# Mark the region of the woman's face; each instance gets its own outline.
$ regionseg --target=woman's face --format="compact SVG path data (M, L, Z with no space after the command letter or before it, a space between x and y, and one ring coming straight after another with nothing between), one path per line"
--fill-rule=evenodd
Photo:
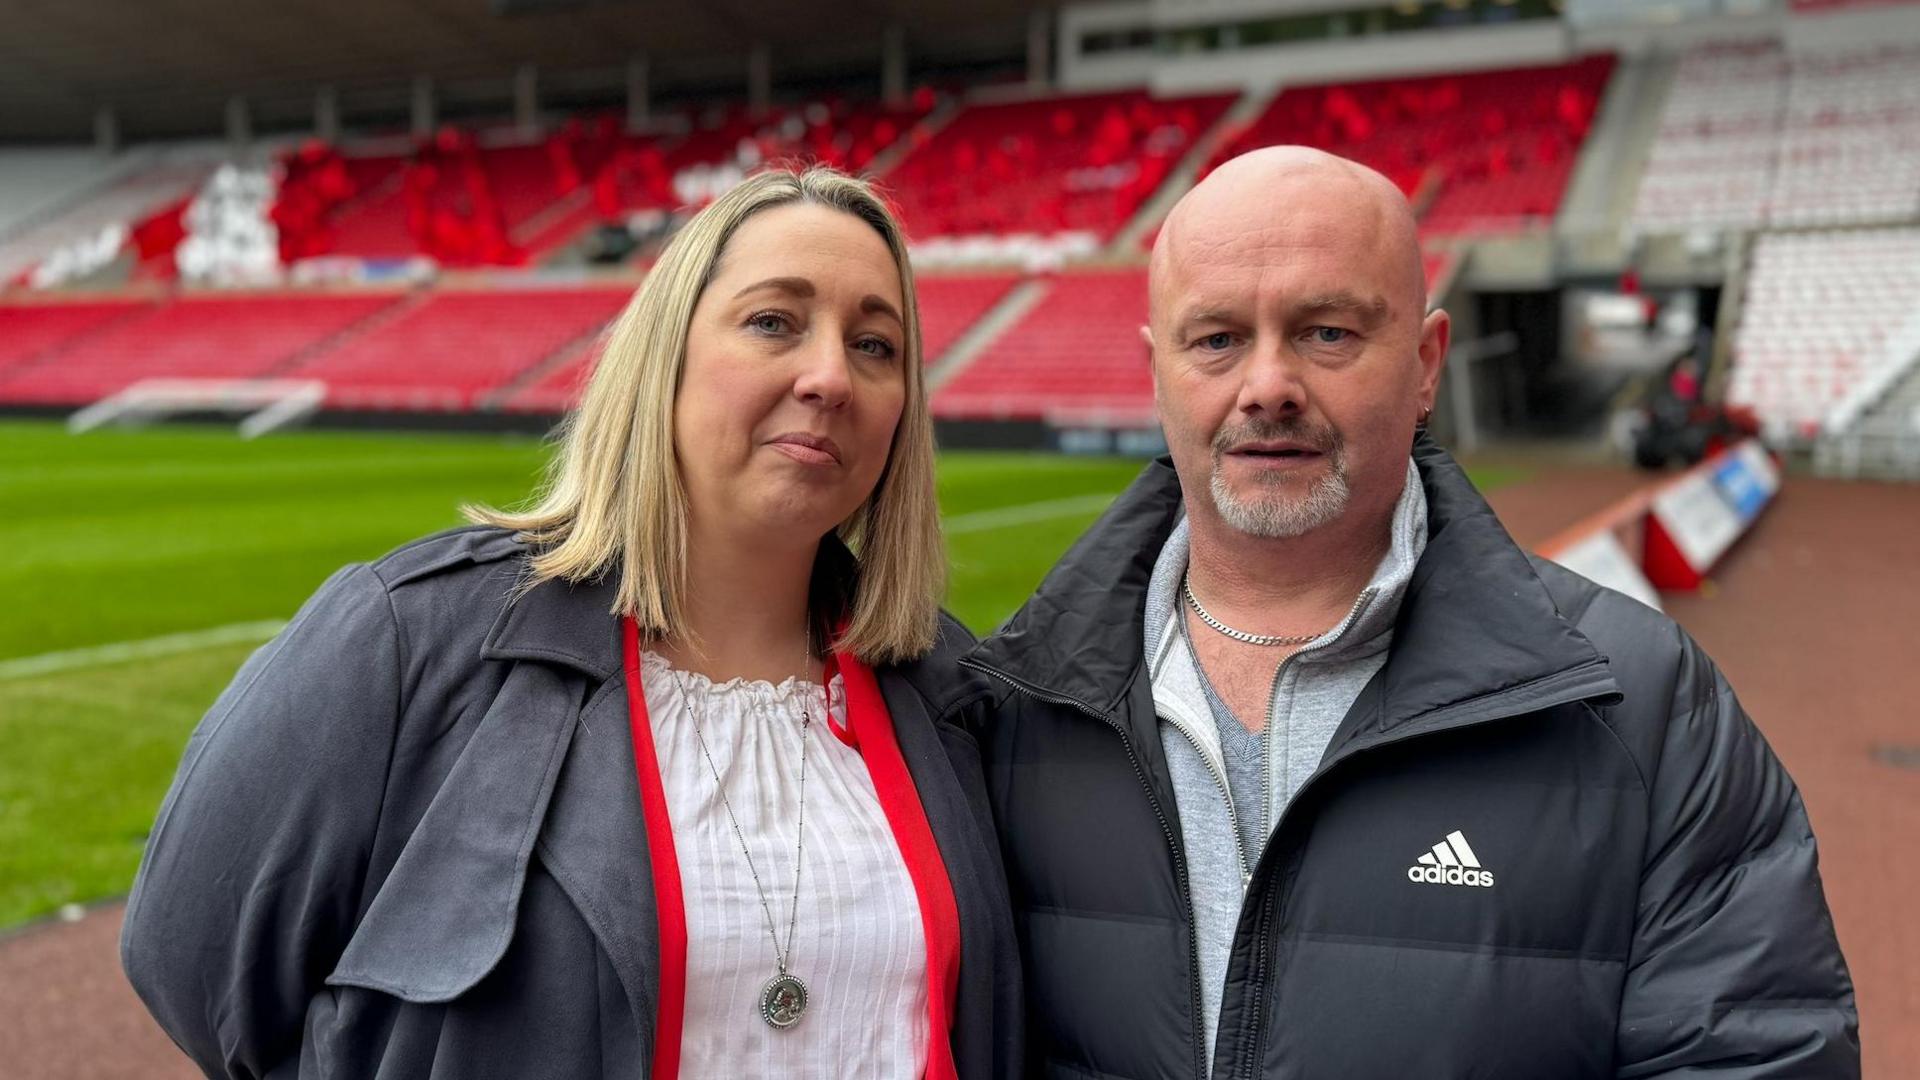
M771 542L817 541L858 508L872 492L887 462L906 396L904 305L895 264L885 241L871 226L837 209L799 202L755 213L734 232L691 318L684 370L675 402L674 441L696 528L761 533Z

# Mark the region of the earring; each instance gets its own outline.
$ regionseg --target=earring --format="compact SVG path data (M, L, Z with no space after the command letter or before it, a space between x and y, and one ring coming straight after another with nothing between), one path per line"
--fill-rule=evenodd
M1423 407L1417 422L1416 426L1422 428L1426 427L1432 415L1432 411L1431 407Z

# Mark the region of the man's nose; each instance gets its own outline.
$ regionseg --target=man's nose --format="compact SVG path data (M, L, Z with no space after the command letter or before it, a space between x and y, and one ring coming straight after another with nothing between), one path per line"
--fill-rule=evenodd
M1236 406L1242 414L1289 415L1306 410L1308 400L1302 361L1280 340L1267 340L1258 343L1249 353L1242 367L1242 384Z

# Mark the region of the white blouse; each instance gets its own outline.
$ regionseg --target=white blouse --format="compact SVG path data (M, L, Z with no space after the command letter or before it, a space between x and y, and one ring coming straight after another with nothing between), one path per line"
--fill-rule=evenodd
M925 934L913 884L860 752L843 742L825 721L826 690L796 678L777 684L739 679L717 684L696 673L678 671L650 651L642 659L642 682L679 863L687 928L686 993L681 1062L682 1077L872 1078L878 1080L921 1077L929 1038ZM789 971L808 987L806 1012L794 1027L777 1031L760 1017L760 991L779 970L760 895L715 782L715 768L751 853L783 948L793 908L803 701L813 713L806 754L804 845ZM837 674L832 683L832 716L845 730L845 692ZM710 768L682 701L683 686L713 759Z

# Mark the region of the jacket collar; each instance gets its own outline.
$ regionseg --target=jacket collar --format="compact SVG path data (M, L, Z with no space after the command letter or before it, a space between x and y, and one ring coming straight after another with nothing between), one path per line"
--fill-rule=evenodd
M1403 599L1388 660L1348 719L1362 722L1345 736L1384 731L1419 718L1459 716L1474 701L1507 691L1536 709L1551 695L1559 700L1616 697L1618 690L1593 644L1561 616L1530 563L1452 458L1423 433L1416 440L1412 455L1427 497L1428 539ZM1131 726L1137 744L1153 739L1155 719L1120 708L1144 673L1142 622L1152 566L1181 513L1181 489L1169 459L1161 458L1150 465L1047 575L1030 601L997 632L968 655L967 663L1049 697L1074 703Z
M621 669L619 621L612 613L616 587L610 576L586 583L574 584L559 580L542 581L512 601L503 597L503 606L485 639L481 655L487 660L534 660L564 664L603 682Z

